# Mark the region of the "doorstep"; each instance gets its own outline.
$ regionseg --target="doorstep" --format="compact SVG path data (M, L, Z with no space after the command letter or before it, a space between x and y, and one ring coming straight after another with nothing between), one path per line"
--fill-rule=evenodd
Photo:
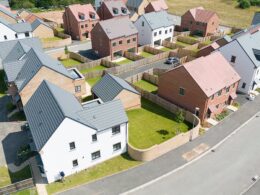
M216 119L209 118L206 120L210 125L215 126L218 124L218 121L214 120Z

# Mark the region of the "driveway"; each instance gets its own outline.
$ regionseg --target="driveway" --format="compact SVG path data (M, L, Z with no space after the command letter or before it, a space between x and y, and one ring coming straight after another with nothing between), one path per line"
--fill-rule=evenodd
M16 153L18 148L22 145L29 142L28 141L28 140L26 132L22 131L21 130L21 125L25 123L23 122L1 122L0 125L0 166L2 166L8 164L13 163L16 158Z

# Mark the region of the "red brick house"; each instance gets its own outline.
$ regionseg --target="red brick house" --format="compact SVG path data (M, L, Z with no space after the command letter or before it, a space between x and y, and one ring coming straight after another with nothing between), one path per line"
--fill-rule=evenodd
M192 34L195 34L203 36L207 36L213 34L218 31L219 23L219 18L217 14L215 12L207 10L204 10L204 8L200 7L196 8L191 9L184 14L181 18L181 30L186 31L191 31Z
M101 5L98 9L97 12L101 20L105 20L117 17L127 17L129 18L130 13L125 4L124 1L120 0L111 0L107 1L103 1Z
M232 104L233 100L237 97L236 92L240 78L238 74L220 52L215 52L205 57L201 57L196 59L181 66L175 68L163 74L159 78L158 91L158 95L163 98L181 107L194 113L197 106L200 110L197 113L202 122L208 118L213 117L217 114L221 113L226 106Z
M168 7L165 1L163 0L157 0L155 1L151 1L147 6L145 9L145 13L155 12L162 11L168 11Z
M122 18L115 18L107 20L101 21L95 26L91 33L92 38L91 40L92 44L92 48L95 52L95 53L101 57L111 56L112 61L118 57L123 56L125 51L135 52L134 53L138 52L138 31L130 20L129 18L124 17Z
M95 10L91 4L79 5L81 4L75 4L69 6L65 8L65 11L63 15L64 28L66 33L70 35L71 35L72 39L81 40L88 39L86 38L91 38L91 32L93 28L99 21L99 17Z

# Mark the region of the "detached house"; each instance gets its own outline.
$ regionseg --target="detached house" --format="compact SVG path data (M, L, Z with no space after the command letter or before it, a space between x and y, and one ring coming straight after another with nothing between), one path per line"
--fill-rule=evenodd
M39 19L37 19L31 24L32 28L32 32L33 36L41 39L44 38L49 38L54 37L54 33L52 27L48 25L48 24L43 21Z
M32 37L32 28L30 23L25 22L17 23L13 23L15 24L10 23L4 19L2 18L0 18L0 42L3 41L13 40L17 39L21 39L25 38Z
M237 71L241 77L241 80L238 87L238 91L248 94L252 90L254 90L260 86L260 33L259 28L253 28L248 31L244 31L232 37L233 40L227 44L219 48L219 50L226 59L233 67Z
M13 61L5 63L3 63L4 70L6 75L8 88L8 92L12 97L14 103L21 107L26 104L32 95L43 80L47 80L50 81L78 97L79 99L86 94L86 89L84 76L81 75L77 69L71 69L67 70L60 62L51 58L46 54L36 49L31 48L28 52L20 57L17 61ZM13 55L17 55L14 52Z
M107 1L103 1L100 7L99 7L97 12L101 20L105 20L118 17L125 17L129 18L129 15L130 13L125 4L122 0L111 0Z
M172 40L174 29L174 22L167 12L163 11L160 12L154 12L143 14L140 18L139 16L138 20L134 23L139 33L139 42L137 42L141 45L149 45L153 46L157 45L161 45L163 40L171 42Z
M154 1L151 1L147 6L145 9L146 14L147 13L154 12L164 11L168 11L168 7L165 1L163 0L158 0Z
M145 9L149 3L149 1L147 0L128 0L126 4L127 7L130 12L130 17L131 21L135 22L138 18L140 16L145 13Z
M79 40L83 40L89 38L91 38L91 32L94 27L99 21L99 17L95 10L91 4L79 5L81 4L74 4L76 5L71 5L65 8L65 11L63 15L63 20L65 32L69 34L74 39Z
M30 131L33 141L31 145L32 150L38 151L37 163L43 177L50 183L60 179L62 175L68 176L119 155L127 151L128 129L128 119L120 100L116 100L104 103L100 100L91 101L81 105L75 97L70 93L47 81L43 81L25 106L24 109L27 120L29 124Z
M105 74L102 78L97 84L93 86L92 91L94 97L99 98L104 102L106 102L111 101L116 99L120 99L123 104L124 108L128 110L129 109L140 108L141 102L141 98L140 93L136 91L133 87L124 80L118 77L114 76L110 74Z
M124 17L122 18L117 18L101 21L95 26L91 33L92 38L91 43L92 41L92 48L95 52L97 54L101 57L111 56L112 61L118 57L119 57L123 56L125 51L129 51L135 53L137 52L138 48L138 32L134 25L132 23L129 18Z
M218 15L215 12L207 10L201 7L197 7L199 8L195 8L191 9L184 14L181 18L181 30L186 31L191 31L191 34L194 34L202 36L208 36L217 32L219 27L219 23L220 23Z
M161 97L193 113L195 112L196 107L200 109L196 113L202 121L208 118L213 117L217 114L221 113L226 106L232 104L233 100L237 97L236 92L240 78L238 74L231 66L228 61L224 58L220 52L216 52L205 57L200 57L183 65L168 71L159 77L158 94Z

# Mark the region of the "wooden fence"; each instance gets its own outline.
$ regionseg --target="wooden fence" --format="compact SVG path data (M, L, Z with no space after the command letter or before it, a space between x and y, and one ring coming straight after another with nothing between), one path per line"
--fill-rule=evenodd
M31 178L18 182L14 183L10 185L0 188L0 195L9 194L16 192L20 190L21 190L34 187L34 183L32 178Z
M133 61L135 61L139 60L144 59L144 57L136 54L132 52L124 52L124 57L129 59Z
M158 86L158 82L159 80L158 76L153 75L148 73L149 72L144 72L142 78L144 80L157 86Z
M69 58L74 59L83 63L86 63L92 61L83 56L77 53L73 52L69 52Z

